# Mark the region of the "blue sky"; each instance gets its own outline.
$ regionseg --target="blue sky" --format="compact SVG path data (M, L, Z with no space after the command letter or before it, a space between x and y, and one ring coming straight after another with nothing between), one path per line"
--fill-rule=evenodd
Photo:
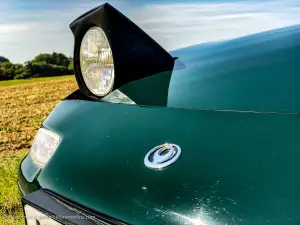
M190 0L186 1L180 0L112 0L108 1L96 0L51 0L9 0L0 2L0 55L8 57L11 61L21 63L31 59L39 53L50 52L62 52L72 57L73 47L73 37L69 25L74 19L86 11L105 2L109 2L136 23L165 48L169 50L206 42L219 41L291 25L300 24L300 0L250 0L246 1Z

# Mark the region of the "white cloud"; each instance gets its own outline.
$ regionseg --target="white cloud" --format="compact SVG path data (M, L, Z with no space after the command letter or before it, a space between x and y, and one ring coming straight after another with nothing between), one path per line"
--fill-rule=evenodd
M273 29L298 24L300 23L300 4L293 0L281 0L273 1L258 2L248 1L220 3L186 3L147 5L133 13L133 17L137 24L147 32L164 47L169 50L205 42L209 42L225 40Z
M134 6L121 1L111 1L111 3L148 33L164 47L169 50L205 42L218 41L224 40L259 32L296 24L300 24L300 3L296 0L269 0L261 2L246 1L221 3L212 2L200 3L183 3L151 4ZM86 11L98 5L100 3L94 2L79 4L73 4L73 8L67 7L63 7L60 9L52 9L40 11L30 11L16 12L11 9L6 11L5 7L12 7L8 5L0 5L0 12L7 21L0 21L0 55L3 55L15 62L23 62L31 59L38 54L42 52L51 52L55 51L64 53L71 56L73 52L73 37L69 27L70 22ZM9 23L7 17L11 21L15 21Z
M48 52L50 53L54 51L63 52L70 56L72 55L73 41L73 37L71 32L68 27L68 25L64 25L58 22L52 21L54 22L49 22L26 24L19 25L19 24L10 25L6 27L4 33L0 33L0 43L6 43L0 46L0 54L5 56L14 62L23 62L31 59L35 56L43 52ZM0 29L4 26L0 25Z
M14 34L20 32L27 31L25 30L30 30L31 26L31 24L23 23L18 23L14 24L0 24L0 35L7 35Z
M69 28L69 24L80 15L86 11L96 6L98 4L90 3L92 4L77 5L76 7L59 10L55 10L51 9L40 12L38 11L23 11L19 13L12 11L5 11L3 15L7 18L9 17L11 21L17 21L14 23L0 23L0 54L10 59L11 61L21 63L32 59L37 55L41 53L62 52L71 57L73 53L73 36ZM24 22L19 22L20 19Z

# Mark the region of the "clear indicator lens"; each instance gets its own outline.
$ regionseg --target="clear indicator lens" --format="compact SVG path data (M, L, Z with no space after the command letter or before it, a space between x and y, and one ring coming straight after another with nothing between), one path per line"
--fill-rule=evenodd
M103 30L99 27L91 27L84 36L81 43L80 52L80 63L82 76L85 83L88 89L95 95L101 97L107 95L112 89L114 82L114 67L112 54L111 49L105 34Z
M35 137L32 145L31 148L30 154L34 162L41 168L45 166L45 165L49 160L54 152L57 148L59 143L59 136L56 134L44 128L40 128Z

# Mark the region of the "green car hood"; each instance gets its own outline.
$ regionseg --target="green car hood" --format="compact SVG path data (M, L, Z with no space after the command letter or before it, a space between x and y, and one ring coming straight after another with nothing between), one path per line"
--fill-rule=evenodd
M74 100L65 100L58 105L44 122L44 126L58 133L61 138L61 143L51 159L37 179L41 187L47 188L90 208L132 224L279 224L299 224L300 190L300 116L292 114L274 114L192 110L158 107L149 107ZM166 142L177 144L182 148L182 155L177 162L162 170L149 169L144 164L144 157L150 149Z
M120 90L135 101L138 105L130 105L77 100L63 100L51 113L43 125L59 134L61 138L60 145L49 162L36 179L40 187L47 188L90 208L129 223L138 224L273 224L300 224L299 212L300 204L300 116L300 69L299 65L300 51L300 30L298 26L229 41L192 47L171 52L174 56L178 56L186 67L173 71L168 92L158 85L169 85L170 73L141 81L138 85L130 84ZM182 148L182 154L177 162L162 170L151 170L144 165L144 158L151 149L166 142L177 144ZM163 105L167 103L167 107L149 107L140 105ZM261 112L277 112L271 113L238 112L242 110ZM210 110L191 110L191 108L204 109Z
M222 42L199 45L177 50L172 52L172 56L178 56L181 61L185 64L186 68L174 71L171 79L168 98L168 105L173 107L188 108L215 109L278 112L300 112L300 65L299 61L300 57L300 25L289 27Z

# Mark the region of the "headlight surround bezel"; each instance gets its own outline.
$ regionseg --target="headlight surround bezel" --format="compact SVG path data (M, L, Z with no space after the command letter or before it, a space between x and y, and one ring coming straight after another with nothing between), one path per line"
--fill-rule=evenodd
M81 29L77 30L76 35L74 46L73 61L75 76L79 89L84 95L93 100L98 100L104 97L108 94L113 90L115 85L116 71L119 71L118 70L115 66L115 60L113 47L111 43L110 33L108 32L107 31L105 24L93 23L85 23L81 24ZM83 73L81 67L80 58L80 54L82 41L86 33L93 27L99 27L104 33L110 47L114 65L114 78L113 83L109 91L103 95L100 96L93 93L88 87L85 82L83 77Z

